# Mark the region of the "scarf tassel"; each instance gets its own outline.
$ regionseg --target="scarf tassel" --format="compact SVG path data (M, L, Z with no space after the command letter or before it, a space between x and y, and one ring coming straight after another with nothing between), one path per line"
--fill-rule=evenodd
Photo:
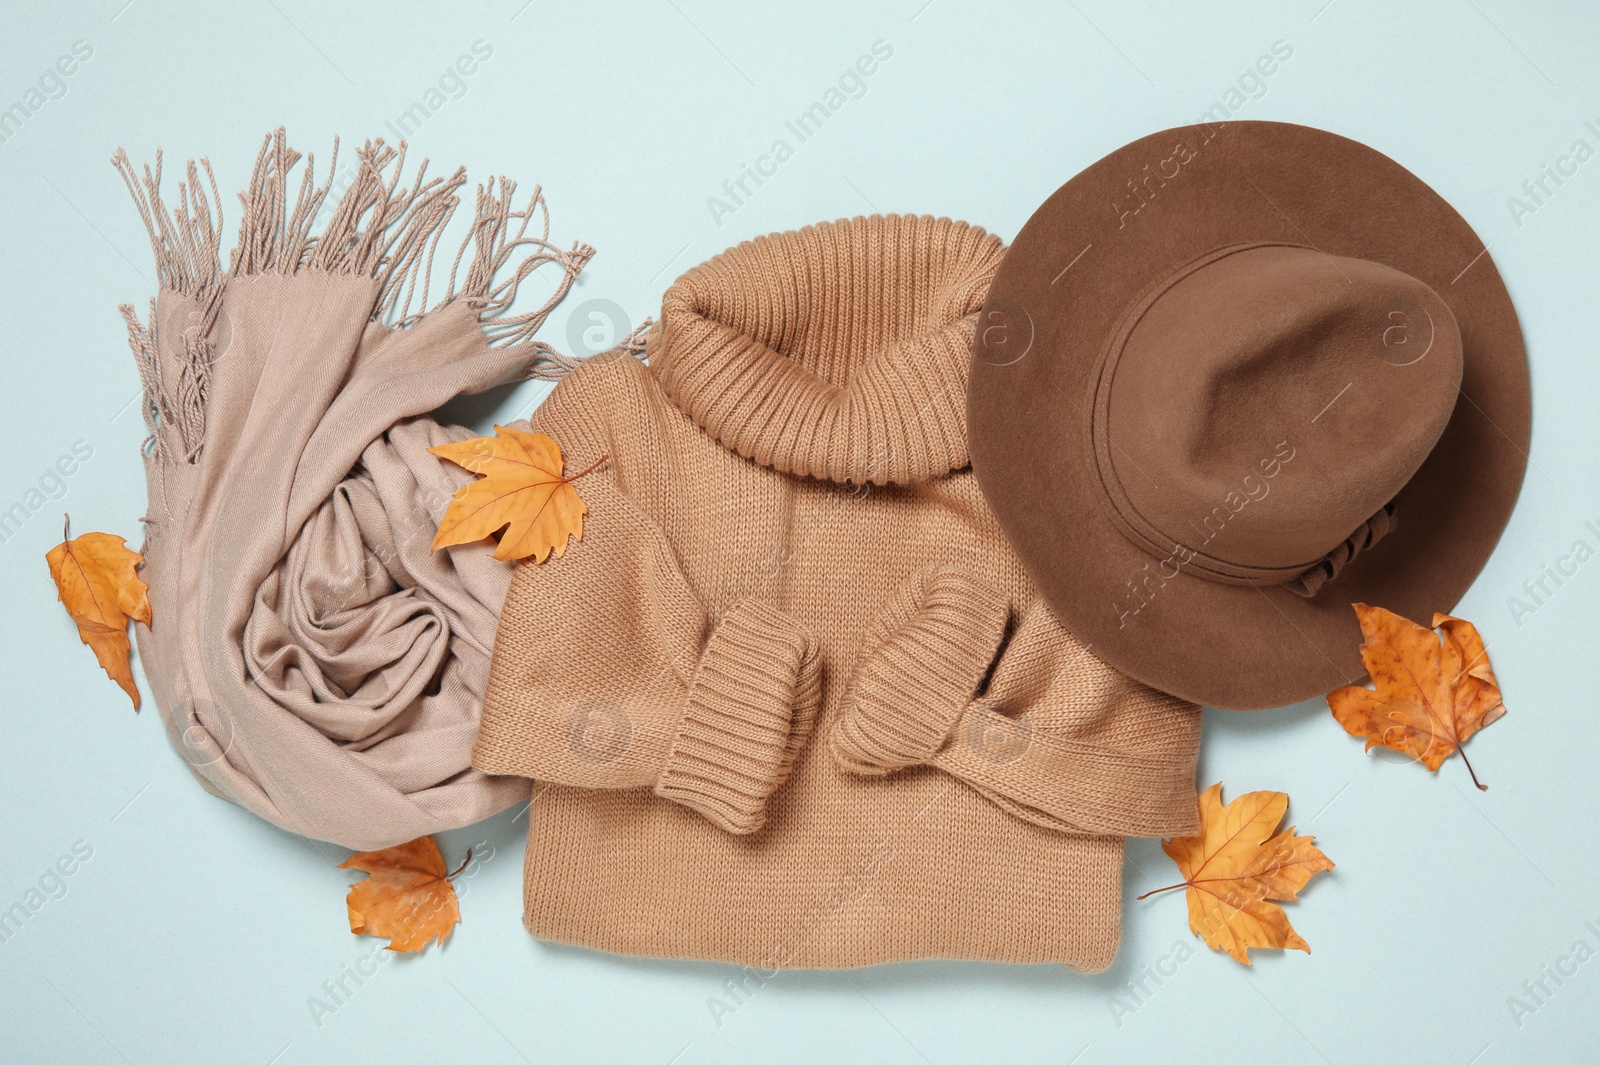
M206 392L216 352L218 314L229 279L250 275L320 272L373 278L377 283L370 320L401 330L458 299L477 311L489 346L529 345L535 351L525 378L556 381L584 362L533 338L596 252L582 241L563 249L550 241L549 209L539 185L519 208L514 180L499 176L477 186L473 221L453 254L445 296L430 306L430 285L437 249L458 206L467 179L464 166L445 177L427 177L428 159L419 164L409 185L403 185L407 147L372 139L358 149L356 175L336 192L339 144L336 137L326 179L317 185L314 156L308 155L294 182L302 154L287 145L284 127L266 136L241 201L244 215L227 271L221 265L222 202L208 158L189 162L171 207L162 196L162 155L138 172L120 148L111 159L126 184L152 243L161 290L189 302L181 345L168 345L174 358L163 360L156 340L155 300L144 323L130 304L121 307L143 386L147 454L163 455L160 425L174 426L183 454L169 457L193 464L202 452ZM547 266L560 272L553 291L536 310L510 313L523 281ZM640 356L648 320L618 346L630 355Z

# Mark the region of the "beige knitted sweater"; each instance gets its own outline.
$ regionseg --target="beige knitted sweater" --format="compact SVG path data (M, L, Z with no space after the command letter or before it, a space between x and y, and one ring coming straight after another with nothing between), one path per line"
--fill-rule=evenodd
M1117 674L1053 620L985 506L967 462L964 389L974 320L1004 247L981 229L943 219L887 216L825 224L744 243L691 270L668 290L645 366L628 357L587 366L560 383L532 420L563 447L569 470L610 459L576 484L589 508L582 540L545 565L519 564L502 614L473 764L484 772L535 777L525 873L525 925L537 937L632 954L717 959L759 968L850 967L928 957L1064 963L1090 972L1108 966L1118 944L1123 836L1193 833L1199 709Z

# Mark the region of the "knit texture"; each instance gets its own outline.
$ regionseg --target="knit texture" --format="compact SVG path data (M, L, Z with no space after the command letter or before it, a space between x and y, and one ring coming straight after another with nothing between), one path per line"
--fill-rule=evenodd
M537 937L631 954L718 959L761 969L859 966L926 957L1062 963L1093 972L1110 964L1119 936L1123 836L1189 834L1197 829L1193 780L1200 710L1115 673L1054 621L989 513L967 464L964 394L974 320L1004 248L991 234L952 220L888 216L825 224L744 243L691 270L664 295L662 320L648 338L649 368L625 357L587 365L559 385L531 420L560 443L573 469L610 457L577 485L589 507L583 538L547 565L518 564L501 617L473 764L484 772L535 777L525 873L525 925Z
M873 626L864 643L877 648L856 671L851 698L832 733L833 751L841 766L855 772L877 776L933 759L968 706L1004 634L1008 609L1006 599L958 567L942 567L907 585Z
M752 599L718 625L701 657L673 745L655 789L657 794L694 808L733 833L749 833L762 826L766 798L785 779L810 730L820 690L814 642L787 617Z

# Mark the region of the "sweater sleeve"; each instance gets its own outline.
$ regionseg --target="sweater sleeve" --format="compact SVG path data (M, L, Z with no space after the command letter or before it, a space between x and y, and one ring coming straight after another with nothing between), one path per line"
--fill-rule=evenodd
M1035 597L1014 619L1007 599L967 570L946 565L923 574L888 606L878 624L878 641L857 667L847 708L829 737L835 759L845 770L879 776L913 765L931 764L959 778L1015 816L1054 830L1140 836L1180 836L1198 831L1193 775L1198 747L1200 708L1145 686L1110 668L1060 625L1043 601Z
M657 795L696 811L732 834L752 833L763 825L767 799L785 780L812 724L821 693L816 641L783 612L751 598L716 619L692 591L662 530L621 490L614 467L607 462L575 484L587 505L582 540L570 542L563 557L517 564L502 612L472 764L486 773L522 775L557 784L600 789L650 788ZM568 469L583 469L606 453L603 428L551 396L532 427L550 434L563 448Z

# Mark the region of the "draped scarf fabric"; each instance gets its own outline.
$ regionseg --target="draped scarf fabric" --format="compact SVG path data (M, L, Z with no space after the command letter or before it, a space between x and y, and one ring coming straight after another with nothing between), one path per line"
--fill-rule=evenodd
M429 413L452 398L518 379L559 377L576 363L532 337L594 253L586 244L560 248L548 241L548 211L538 189L520 210L513 206L514 183L504 178L479 186L472 224L456 253L444 299L428 306L429 270L466 175L427 179L425 161L409 186L402 184L406 150L372 140L357 152L356 177L335 191L338 149L320 186L310 158L292 187L299 158L280 130L266 139L246 194L238 242L226 272L220 262L221 204L208 162L190 163L173 208L162 200L160 159L137 174L122 151L114 159L151 234L161 283L146 323L123 307L143 385L149 501L142 576L150 587L153 623L135 626L141 664L172 741L205 787L287 829L356 849L376 849L475 821L528 796L527 781L483 775L469 766L492 644L511 570L484 543L431 551L431 539L450 497L472 475L427 453L428 447L474 436L465 428L438 424ZM509 314L519 284L540 269L554 275L553 292L538 310Z

